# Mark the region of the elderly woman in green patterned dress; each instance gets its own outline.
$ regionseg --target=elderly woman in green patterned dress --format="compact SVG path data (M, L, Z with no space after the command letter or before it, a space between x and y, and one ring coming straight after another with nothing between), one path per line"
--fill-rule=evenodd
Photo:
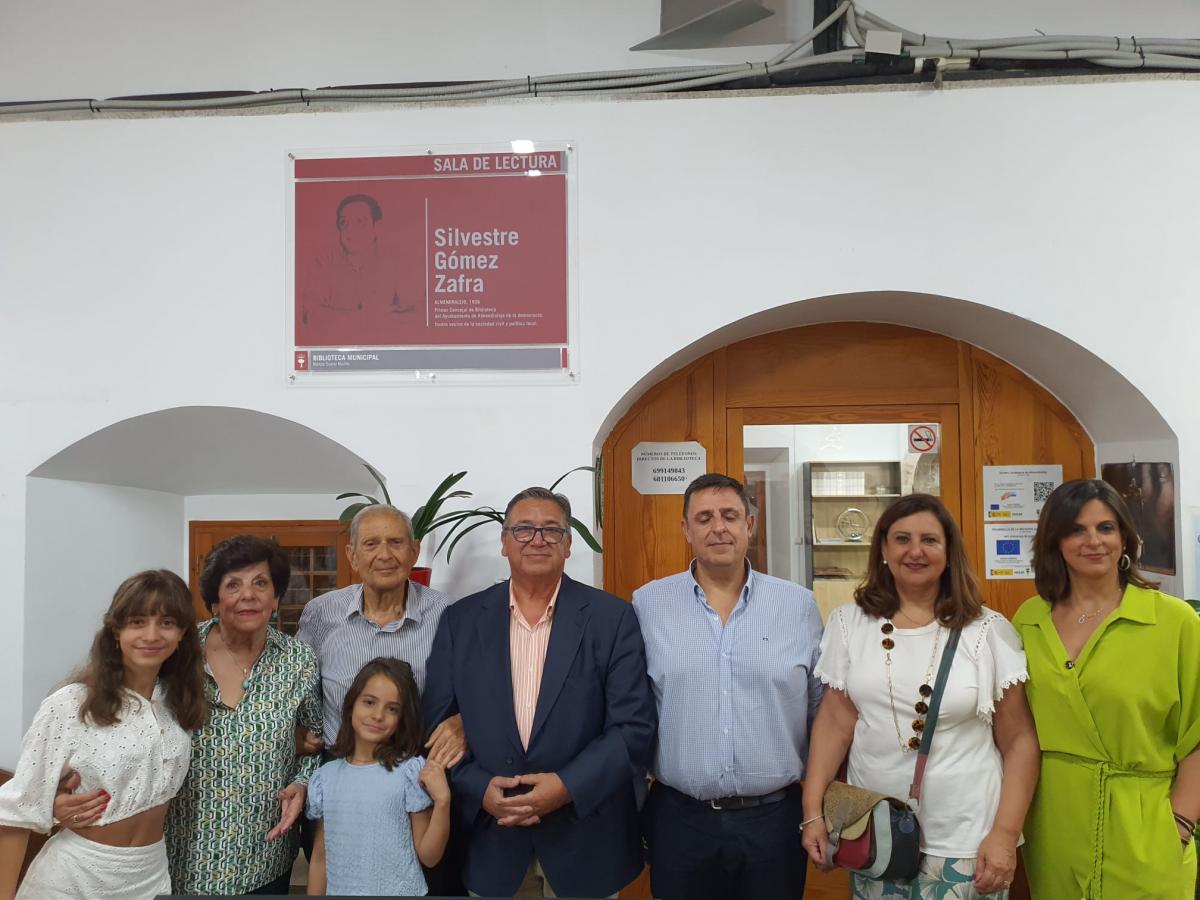
M205 684L211 711L207 724L193 734L192 765L182 788L171 804L166 823L166 839L173 890L178 894L286 894L297 847L295 821L303 812L309 779L320 761L317 756L296 756L297 725L321 733L320 677L316 657L310 646L278 631L269 624L289 581L290 565L277 544L249 535L238 535L219 544L208 556L200 582L202 596L214 617L198 626L205 657ZM58 795L54 812L59 819L87 813L90 795Z

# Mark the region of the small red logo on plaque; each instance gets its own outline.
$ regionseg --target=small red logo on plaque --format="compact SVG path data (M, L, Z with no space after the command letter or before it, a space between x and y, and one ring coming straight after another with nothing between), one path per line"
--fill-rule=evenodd
M296 351L295 356L295 369L298 371L308 371L308 351Z

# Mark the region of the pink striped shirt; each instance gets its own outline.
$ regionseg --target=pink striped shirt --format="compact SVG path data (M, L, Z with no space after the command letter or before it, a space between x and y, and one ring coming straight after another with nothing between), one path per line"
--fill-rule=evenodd
M545 612L536 624L530 626L517 606L510 581L510 655L513 692L513 705L519 733L523 745L527 750L533 725L560 583L556 588Z

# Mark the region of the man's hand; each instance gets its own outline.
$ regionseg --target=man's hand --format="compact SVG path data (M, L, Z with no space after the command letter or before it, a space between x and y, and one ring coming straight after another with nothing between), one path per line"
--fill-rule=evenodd
M495 818L498 824L505 826L527 826L537 824L541 820L532 814L532 807L525 803L525 795L505 797L503 792L517 787L521 784L518 777L494 776L489 783L483 798L482 805L484 811Z
M322 751L326 747L321 736L302 726L297 724L295 734L297 756L313 755Z
M308 788L304 785L294 783L281 790L278 794L281 805L281 817L278 825L267 834L266 841L272 842L285 835L303 812Z
M525 819L514 823L520 825L535 824L546 816L571 802L572 798L559 776L555 773L532 773L515 776L519 785L531 787L527 792L501 799L501 809L511 810L513 815L521 815L520 810L528 809Z
M467 748L461 714L457 714L441 722L434 730L425 745L428 751L427 758L450 769L459 762L465 754Z
M110 795L101 789L82 794L73 793L81 784L80 776L75 771L68 771L59 782L53 805L53 816L62 825L69 828L77 828L97 824L110 800Z

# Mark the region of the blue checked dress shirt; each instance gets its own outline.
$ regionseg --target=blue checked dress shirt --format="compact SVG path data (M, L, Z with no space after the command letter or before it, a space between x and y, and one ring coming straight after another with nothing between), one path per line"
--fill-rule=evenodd
M809 728L822 696L823 686L813 674L824 628L811 591L794 583L752 571L747 563L747 581L727 622L723 624L693 575L694 563L687 571L646 584L634 593L633 601L645 642L648 668L660 715L653 774L662 782L697 799L766 795L802 779L807 756Z

